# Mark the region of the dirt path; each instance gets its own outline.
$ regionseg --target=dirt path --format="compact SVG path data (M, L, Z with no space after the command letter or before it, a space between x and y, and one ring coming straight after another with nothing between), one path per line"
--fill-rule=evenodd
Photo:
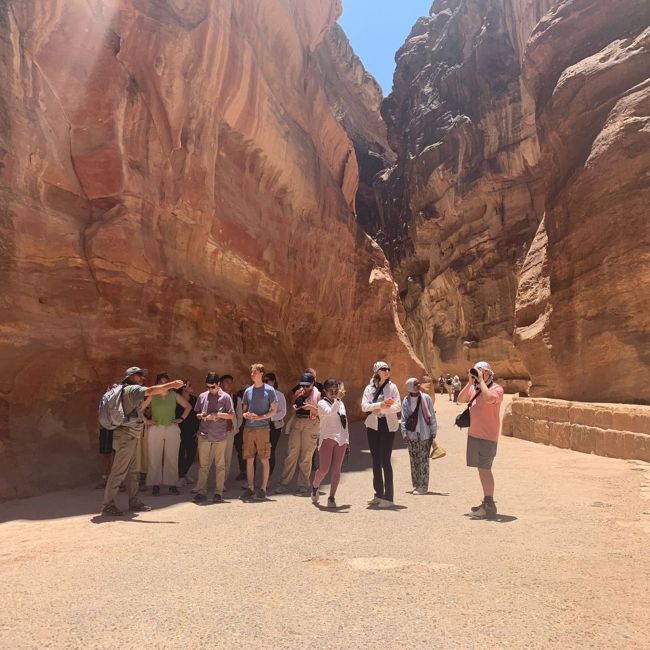
M476 521L463 514L480 499L478 478L464 466L464 435L450 426L458 408L438 398L440 440L450 454L432 465L431 496L412 496L407 451L395 451L396 500L403 508L392 511L371 510L364 504L372 495L368 455L362 430L353 432L357 448L338 492L339 511L320 511L307 500L289 495L271 496L271 502L245 505L234 498L222 505L195 506L189 496L146 498L157 509L129 520L108 521L95 516L101 495L90 489L79 489L0 505L0 647L5 648L307 648L650 648L648 608L650 521L650 467L646 464L595 457L507 438L502 439L496 462L498 521Z

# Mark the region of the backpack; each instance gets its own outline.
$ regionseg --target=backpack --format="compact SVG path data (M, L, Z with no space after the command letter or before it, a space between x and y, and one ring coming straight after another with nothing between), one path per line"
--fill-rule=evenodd
M126 421L127 417L124 411L123 400L123 394L124 384L120 383L112 386L104 393L99 402L98 413L98 419L100 427L109 430L114 430Z

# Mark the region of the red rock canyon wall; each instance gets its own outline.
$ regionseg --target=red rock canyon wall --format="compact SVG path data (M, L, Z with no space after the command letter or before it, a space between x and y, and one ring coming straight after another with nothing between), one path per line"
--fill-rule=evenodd
M2 374L0 385L0 496L21 495L76 482L90 475L96 446L95 406L102 388L132 363L201 381L205 370L232 371L243 383L249 363L260 360L279 372L285 389L306 364L315 365L322 375L334 374L348 381L350 406L356 403L375 357L386 357L397 370L398 381L420 370L401 327L397 292L382 251L358 227L353 212L359 178L354 148L329 107L314 51L342 9L336 0L262 0L178 3L172 0L12 0L0 3L0 274L3 290L0 311Z

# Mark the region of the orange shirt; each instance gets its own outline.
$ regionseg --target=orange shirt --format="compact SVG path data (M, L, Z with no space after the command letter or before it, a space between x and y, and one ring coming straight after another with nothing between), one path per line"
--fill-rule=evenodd
M497 442L500 432L500 407L503 400L504 390L500 385L493 383L489 390L490 393L498 399L492 403L486 402L480 394L470 408L470 418L469 435L476 438L493 441ZM471 400L476 393L476 389L472 386L469 391L469 400Z

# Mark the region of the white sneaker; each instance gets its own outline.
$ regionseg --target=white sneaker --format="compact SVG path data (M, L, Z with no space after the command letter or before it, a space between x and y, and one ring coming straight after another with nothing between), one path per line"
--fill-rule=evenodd
M427 490L422 489L418 488L415 488L412 492L412 494L417 495L425 495L427 494Z
M377 497L373 497L369 502L368 500L368 505L379 505L381 502L383 500Z
M390 508L394 506L394 502L386 500L387 499L380 499L380 502L377 504L379 508L383 509Z

